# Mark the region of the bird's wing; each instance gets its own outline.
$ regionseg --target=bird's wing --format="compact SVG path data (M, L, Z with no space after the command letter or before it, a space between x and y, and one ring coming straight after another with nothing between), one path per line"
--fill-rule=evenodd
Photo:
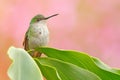
M28 36L27 32L28 34L28 30L25 35L24 42L23 40L23 45L25 50L29 50L28 40Z

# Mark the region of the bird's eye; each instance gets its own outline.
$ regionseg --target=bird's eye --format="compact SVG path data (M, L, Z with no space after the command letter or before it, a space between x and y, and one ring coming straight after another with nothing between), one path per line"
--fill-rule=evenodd
M41 20L40 19L36 19L37 22Z

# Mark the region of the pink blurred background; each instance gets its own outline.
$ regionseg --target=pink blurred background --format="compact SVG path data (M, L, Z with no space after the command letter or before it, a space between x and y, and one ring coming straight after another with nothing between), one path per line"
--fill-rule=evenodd
M10 46L21 47L23 48L22 44L24 37L25 32L28 28L31 18L37 14L44 14L45 16L49 16L53 14L59 13L60 15L49 20L48 19L48 24L50 32L50 42L48 46L57 48L62 49L70 49L85 52L91 55L99 58L105 63L112 67L120 67L120 15L120 0L0 0L0 80L9 80L6 73L9 65L10 65L10 59L8 58L7 51Z

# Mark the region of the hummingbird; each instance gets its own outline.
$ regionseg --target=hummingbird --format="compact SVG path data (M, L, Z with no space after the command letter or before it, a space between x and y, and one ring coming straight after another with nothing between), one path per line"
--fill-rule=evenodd
M24 49L27 51L34 49L38 47L46 46L48 44L49 40L49 31L47 25L47 20L52 17L56 16L59 14L55 14L48 17L44 17L43 15L39 14L35 16L34 16L30 22L29 28L28 29L26 33L25 32L25 37L23 43ZM34 51L31 51L29 52L32 57L40 57L42 53Z

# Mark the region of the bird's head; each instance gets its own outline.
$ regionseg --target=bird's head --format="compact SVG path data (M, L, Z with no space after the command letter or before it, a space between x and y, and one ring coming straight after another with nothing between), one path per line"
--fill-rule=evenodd
M59 14L55 14L48 17L44 17L43 15L39 14L35 16L34 16L31 21L30 24L35 23L40 21L49 19L50 18L58 15Z

